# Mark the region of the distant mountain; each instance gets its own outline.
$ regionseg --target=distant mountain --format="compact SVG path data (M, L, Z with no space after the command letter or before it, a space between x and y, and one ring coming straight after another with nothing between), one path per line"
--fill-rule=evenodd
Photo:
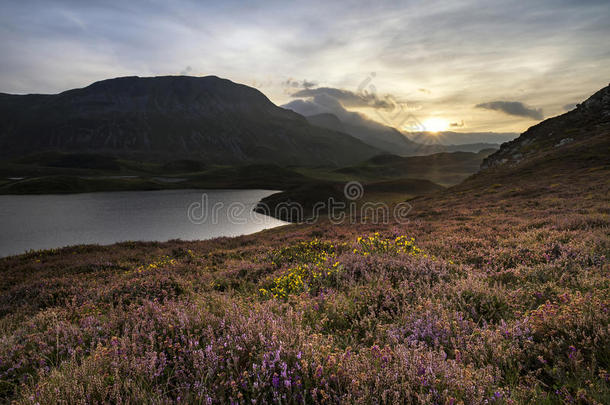
M383 125L371 120L363 120L358 123L344 122L335 115L330 113L323 113L305 117L312 124L324 128L330 129L348 134L383 151L403 155L422 155L440 152L446 150L436 145L423 145L412 141L404 135L394 128Z
M446 145L443 145L447 152L468 152L477 153L482 151L491 150L498 150L500 147L500 145L495 143L475 143L471 144Z
M84 88L71 90L55 95L18 95L0 94L0 158L8 158L46 151L94 153L144 160L159 160L194 159L209 163L233 164L238 163L271 163L283 165L344 165L361 161L379 153L376 149L346 134L312 125L301 115L278 107L256 89L213 76L201 77L165 76L161 77L125 77L101 81Z
M516 139L501 146L500 150L486 158L482 165L483 169L510 167L518 166L522 168L528 165L544 166L557 161L561 162L562 166L571 165L575 167L586 167L596 164L610 164L610 85L597 92L573 110L559 116L548 119L530 128Z
M440 132L412 132L406 134L412 141L424 144L435 144L456 146L476 144L491 145L498 145L512 140L518 137L518 133L477 132L464 132L442 131Z
M475 153L483 149L498 148L499 144L489 143L483 143L456 145L414 141L396 129L366 118L357 113L340 110L342 118L332 113L311 113L318 110L312 110L310 104L301 100L295 100L283 106L305 116L311 124L324 128L346 133L385 152L405 156L427 155L436 153L462 151Z

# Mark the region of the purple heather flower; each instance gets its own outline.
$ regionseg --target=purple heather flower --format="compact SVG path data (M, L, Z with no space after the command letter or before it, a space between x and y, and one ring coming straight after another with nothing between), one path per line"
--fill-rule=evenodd
M571 360L573 358L575 351L576 353L576 348L574 346L570 345L569 347L569 351L568 356Z
M321 365L319 365L316 370L316 377L319 378L322 376L323 369Z

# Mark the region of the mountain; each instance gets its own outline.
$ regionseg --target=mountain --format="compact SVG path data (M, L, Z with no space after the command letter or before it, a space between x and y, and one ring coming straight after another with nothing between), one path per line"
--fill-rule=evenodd
M124 77L96 82L84 88L71 90L54 95L18 95L0 94L0 157L9 158L45 151L97 153L146 160L161 160L192 159L221 164L262 163L309 165L343 165L357 162L377 154L377 150L346 134L312 125L303 116L277 106L256 89L216 77L163 76L159 77Z
M557 161L561 161L565 165L571 165L575 167L590 166L594 164L610 164L610 85L597 92L573 110L559 116L548 119L530 128L516 139L501 146L500 150L486 158L482 165L483 169L515 167L519 168L547 166Z
M498 146L503 143L510 141L518 137L518 133L477 132L464 132L442 131L440 132L411 132L406 134L412 141L424 144L435 144L451 146L476 145L477 144L494 145Z
M446 152L468 152L477 153L484 150L491 150L489 149L495 150L499 149L500 145L495 143L474 143L470 144L444 145Z
M305 117L312 124L320 127L342 132L350 135L358 139L383 151L403 155L422 155L440 152L445 150L444 148L436 145L425 145L414 142L394 128L386 126L370 120L362 120L358 123L343 121L333 114L329 113L322 113Z
M413 155L423 155L445 151L442 147L435 145L428 146L416 143L394 128L379 123L359 113L347 110L337 102L322 106L307 100L297 99L281 106L307 117L309 122L319 127L344 132L382 151L406 156Z
M410 138L396 129L364 118L360 114L346 112L342 113L343 119L332 113L321 113L310 115L306 114L311 111L306 104L302 104L300 100L296 100L283 106L304 115L311 124L324 128L349 134L356 138L385 152L405 156L429 155L434 153L463 151L468 152L478 152L483 149L498 148L499 144L491 143L447 144L432 142L428 139L421 138L422 142Z

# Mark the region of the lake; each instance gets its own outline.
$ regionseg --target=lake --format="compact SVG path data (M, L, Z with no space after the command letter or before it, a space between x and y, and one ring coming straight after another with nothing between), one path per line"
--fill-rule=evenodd
M285 224L285 222L252 212L258 201L275 192L266 190L165 190L161 191L145 191L111 192L59 195L0 195L0 257L22 253L28 250L55 248L78 244L110 244L122 241L166 241L172 239L193 240L206 239L223 236L234 236L252 233Z

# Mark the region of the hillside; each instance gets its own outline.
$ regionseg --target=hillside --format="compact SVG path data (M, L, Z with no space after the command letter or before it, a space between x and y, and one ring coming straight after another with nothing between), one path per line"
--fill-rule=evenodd
M383 201L389 204L403 201L408 198L430 194L444 190L444 187L425 179L398 178L392 180L370 181L359 185L362 189L362 195L355 201L348 200L344 193L345 183L339 182L307 180L284 191L273 194L260 201L254 211L290 222L302 222L319 215L328 215L331 204L328 199L333 199L333 203L343 204L347 207L350 202L355 202L358 207L368 203L374 204ZM295 204L300 208L294 212L289 208ZM325 204L316 211L316 205L321 203Z
M146 161L194 159L210 163L234 164L259 163L314 165L343 165L360 161L377 154L375 149L348 135L310 125L305 118L293 112L277 107L256 89L213 76L201 77L165 76L161 77L125 77L96 82L84 88L71 90L55 95L16 95L0 94L0 157L6 159L44 151L78 152L95 153Z
M478 171L483 160L495 151L494 149L485 149L477 153L469 152L437 153L425 156L415 156L405 157L393 155L379 155L357 165L336 169L335 172L347 176L358 178L398 178L396 177L426 179L444 186L451 186L457 184Z
M403 185L393 192L397 195L405 190L409 196L419 195L419 186L415 179L425 180L445 186L455 185L477 171L481 163L494 150L484 150L478 153L461 152L436 154L425 156L401 157L394 155L380 155L354 165L340 168L329 166L312 167L300 166L282 166L270 164L246 164L224 165L205 164L201 160L183 159L155 162L144 162L93 153L71 153L49 152L37 153L0 163L0 194L32 194L130 190L154 190L184 188L259 188L290 191L301 186L313 187L313 196L320 196L322 189L316 190L311 184L334 183L340 189L345 182L354 180L367 184L392 180L404 181ZM404 185L414 185L413 190L406 190Z
M501 161L514 152L510 148L498 151L487 168L454 187L410 200L412 211L387 223L358 221L333 223L323 219L313 224L291 225L247 236L194 242L140 243L129 242L108 246L75 246L0 259L0 397L19 403L143 403L325 403L544 404L567 403L598 404L610 403L610 286L608 279L610 192L609 137L604 107L579 112L584 135L556 147L555 132L573 129L575 111L546 121L516 140L512 147L526 141L535 150L518 161ZM404 158L387 156L368 165L401 164Z
M482 168L496 168L502 166L517 166L521 164L528 164L558 155L571 153L572 158L567 161L586 159L589 157L594 160L600 159L607 162L610 157L610 152L607 148L607 140L610 135L610 85L597 92L573 110L559 116L544 121L530 128L515 140L502 145L501 149L487 158L483 164ZM598 144L603 149L594 149L590 146ZM583 154L582 150L589 150L589 154Z

